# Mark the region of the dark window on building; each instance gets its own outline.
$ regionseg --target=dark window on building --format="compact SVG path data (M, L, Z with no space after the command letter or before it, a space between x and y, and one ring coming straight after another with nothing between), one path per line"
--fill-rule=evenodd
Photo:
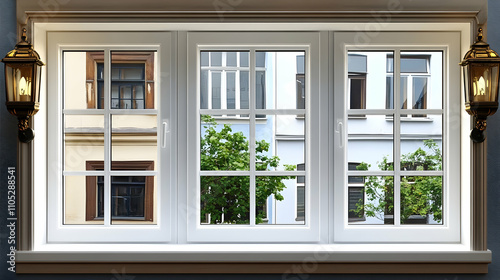
M145 64L112 64L111 75L111 109L145 109ZM98 74L97 78L98 90L98 109L104 108L104 85L103 64L99 63L97 66Z
M305 221L305 176L297 176L296 182L297 181L296 187L297 185L297 214L296 221ZM306 164L302 163L301 164L297 164L297 170L300 171L304 171L305 169L305 165Z
M364 176L348 176L348 222L363 221L367 218L364 217L364 212L356 213L355 210L357 210L359 204L363 205L365 200L364 188L365 178ZM348 170L351 171L357 170L360 163L354 162L348 162Z
M297 71L296 78L296 109L305 109L305 80L304 55L298 55L296 58Z

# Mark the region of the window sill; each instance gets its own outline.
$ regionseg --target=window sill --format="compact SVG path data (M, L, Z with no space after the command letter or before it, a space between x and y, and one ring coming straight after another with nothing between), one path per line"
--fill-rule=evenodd
M216 251L204 251L196 249L188 252L174 249L170 251L158 252L63 252L59 251L47 252L33 252L21 251L17 252L16 270L18 274L61 273L110 273L114 271L125 271L130 274L151 273L249 273L253 274L272 273L283 273L293 274L302 273L363 274L386 273L420 274L424 273L483 274L488 272L488 265L491 261L491 251L442 251L438 252L424 251L413 251L389 252L385 251L371 252L334 252L326 250L324 246L318 245L317 250L309 251L284 250L280 251ZM192 248L199 248L197 244Z
M426 117L403 117L399 120L402 122L433 122L434 120L430 118ZM394 121L392 117L386 117L386 121L391 122L393 122Z

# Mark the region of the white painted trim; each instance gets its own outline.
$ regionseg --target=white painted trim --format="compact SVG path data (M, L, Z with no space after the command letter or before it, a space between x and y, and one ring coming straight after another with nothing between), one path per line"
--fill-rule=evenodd
M456 32L429 32L423 33L414 32L396 33L365 33L366 38L371 39L365 43L359 43L359 33L352 32L338 33L334 34L335 45L339 47L334 54L336 64L334 81L335 85L336 111L337 111L335 120L344 121L347 117L340 104L345 104L345 89L347 81L347 50L391 50L395 52L394 66L395 72L394 87L399 89L399 52L409 50L443 50L443 111L444 115L443 138L443 204L443 224L424 227L411 226L399 224L399 181L402 174L397 160L392 176L394 176L394 225L350 225L347 221L347 192L345 186L347 181L345 167L347 149L339 148L338 143L334 147L334 154L343 154L345 157L335 157L334 162L335 167L334 181L334 209L335 221L333 238L335 242L380 242L384 243L401 242L409 243L422 242L451 242L458 243L463 242L461 235L461 217L460 186L469 182L460 182L457 177L452 175L458 173L460 169L460 150L459 146L462 141L454 141L450 139L468 139L460 136L459 126L446 124L452 122L460 112L461 105L456 95L460 92L459 79L460 75L458 63L461 58L459 41L462 33ZM394 158L400 158L400 138L395 136L394 143ZM394 135L400 135L400 118L394 118ZM391 113L399 115L403 111L397 107ZM399 104L399 95L395 93L395 104ZM428 110L418 110L422 112Z
M56 124L48 127L46 143L50 143L47 149L49 167L51 161L57 164L55 168L49 169L47 185L47 235L45 240L37 240L39 246L45 243L62 242L148 242L168 242L171 238L172 217L169 215L176 206L173 202L171 191L175 178L175 172L170 161L170 152L176 149L171 145L171 140L167 139L168 147L167 151L159 155L164 162L157 162L156 171L140 171L141 175L152 176L157 176L157 191L158 203L156 211L157 219L157 225L111 225L110 215L105 215L104 225L64 225L63 209L62 182L63 174L62 161L62 93L62 51L69 49L100 49L105 51L105 57L108 61L105 65L105 74L110 75L109 66L110 51L123 49L130 50L157 50L157 73L156 91L164 94L157 94L157 103L163 110L157 111L159 116L157 121L172 118L172 107L169 93L172 92L170 80L175 75L167 76L171 71L171 32L160 33L132 32L115 33L95 32L72 33L64 32L47 32L47 59L48 85L50 94L46 102L48 107L47 116L47 123ZM105 157L105 166L104 175L108 177L105 184L105 213L110 211L110 188L109 175L131 175L134 171L110 171L111 154L109 149ZM105 144L109 147L111 143L111 136L107 128L105 135ZM104 109L99 112L109 117L112 110ZM129 110L117 110L116 114L130 114ZM43 230L37 222L37 232ZM105 127L111 125L107 120ZM105 84L105 88L109 89L109 84ZM94 173L90 172L82 175L90 175ZM68 175L73 173L63 172Z
M249 115L254 116L262 112L269 114L304 113L308 114L306 129L309 137L306 143L307 170L311 170L307 177L309 186L322 186L323 189L317 188L308 188L306 198L306 225L256 225L251 222L247 225L200 225L199 203L200 199L199 190L199 176L206 174L214 176L218 172L198 171L194 168L199 168L199 150L195 148L188 148L188 180L187 184L188 196L188 230L187 241L199 243L208 242L274 242L278 243L291 242L318 242L321 229L319 204L315 202L326 189L327 185L318 181L321 175L315 174L319 169L320 151L316 151L319 146L311 143L319 139L313 135L319 135L319 110L276 110L272 109L260 110L255 109L255 94L250 94L250 104ZM319 32L289 32L285 33L253 32L246 33L236 32L189 32L188 37L188 121L186 127L189 141L187 147L199 147L200 132L199 114L212 110L199 110L199 50L214 49L222 50L243 48L250 51L251 59L256 50L282 50L305 51L308 77L309 92L314 93L309 102L318 106L309 108L319 108L319 69L322 64L319 58ZM250 59L250 92L254 92L255 88L254 60ZM233 173L249 176L251 181L257 173L251 160L250 170ZM254 145L255 132L250 129L250 154L255 151ZM256 205L251 196L256 190L251 187L250 192L251 197L250 206ZM249 118L250 127L254 127L256 122L255 118ZM280 172L267 172L261 174L278 175ZM244 110L230 110L237 114ZM254 217L254 211L250 211L250 218ZM219 172L220 176L227 172Z
M360 31L370 27L370 23L214 23L63 23L53 23L33 22L32 26L34 43L43 60L47 62L47 33L54 31L102 31L106 30L123 31L161 31L182 30L172 33L172 41L179 38L173 45L179 46L176 54L172 48L172 58L177 54L177 60L172 60L172 74L179 68L179 73L187 73L183 61L187 61L186 47L183 42L188 38L186 30L238 30L267 31L271 30L284 31L310 31L323 30L320 42L320 52L324 54L329 52L329 46L334 46L333 35L326 32L330 30L345 31ZM374 244L353 245L355 244L333 245L328 250L353 251L360 250L386 251L427 250L445 251L449 249L465 251L469 250L470 238L470 183L470 165L470 143L462 141L461 191L462 213L462 242L455 247L441 244L384 244L378 247ZM50 164L60 162L53 160L55 155L47 153L47 148L59 143L47 141L47 116L53 108L61 108L60 104L54 103L48 104L46 96L60 91L58 84L47 83L47 88L42 87L40 112L35 116L37 135L34 141L36 152L34 156L35 166L35 209L46 209L46 171L58 167ZM143 244L112 245L108 244L46 244L46 225L47 215L45 211L34 211L35 227L35 250L96 250L130 250L143 251L170 250L172 245L162 246ZM389 23L383 26L385 31L454 31L460 33L460 43L461 53L465 53L470 45L474 25L471 20L458 23ZM177 221L177 229L172 228L171 233L173 242L183 243L187 241L181 236L186 236L185 227L187 219L185 206L188 199L186 195L174 188L169 202L173 205L177 205L170 216L173 221ZM173 187L175 179L179 173L179 186L186 186L187 165L183 151L187 150L187 134L178 133L178 137L171 137L172 145L179 140L179 149L170 155L174 162L179 162L178 166L170 166ZM330 93L316 105L323 111L328 112L328 117L320 120L320 126L333 126L334 114L327 109L343 105L333 102L333 85L319 84L319 91ZM338 138L333 129L321 130L318 143L322 146L331 145L330 154L334 148L334 140L338 144ZM321 80L331 80L333 65L333 56L326 55L330 61L319 66ZM326 164L322 159L319 172L322 182L334 179L328 175L334 163ZM455 116L460 115L461 136L469 134L469 115L455 112ZM187 104L187 96L181 95L167 106L171 111L173 116L177 116L177 104ZM170 92L188 92L183 88L187 83L182 75L178 78L179 85L170 85ZM320 198L320 205L333 205L333 195L327 190ZM334 242L330 233L321 232L319 239L323 242ZM276 248L270 245L243 247L239 244L234 249L252 251L251 247L264 248ZM333 220L328 213L333 213L332 209L320 212L321 220ZM187 123L190 118L181 114L178 123ZM221 244L217 244L207 250L217 251ZM174 118L168 122L175 126L177 122ZM333 233L333 223L330 223L329 231ZM43 71L42 75L44 82L47 74ZM463 95L458 102L463 103ZM180 111L186 108L179 105ZM292 249L296 246L285 245ZM198 248L205 245L197 244ZM194 252L191 248L186 251Z
M267 249L260 245L257 249L255 245L247 246L238 246L219 244L215 246L197 245L176 246L166 251L146 247L142 250L128 248L110 252L82 251L72 253L63 251L50 251L34 252L18 251L16 255L17 261L23 263L58 262L62 263L109 262L174 262L178 263L187 262L278 262L302 262L307 259L318 263L339 262L349 263L366 262L376 263L395 262L420 262L424 263L445 262L455 262L478 263L491 262L492 255L491 251L463 251L447 250L439 247L439 250L427 251L420 250L410 251L395 250L389 252L383 249L378 251L360 250L344 250L334 245L265 245ZM161 248L165 246L154 245Z

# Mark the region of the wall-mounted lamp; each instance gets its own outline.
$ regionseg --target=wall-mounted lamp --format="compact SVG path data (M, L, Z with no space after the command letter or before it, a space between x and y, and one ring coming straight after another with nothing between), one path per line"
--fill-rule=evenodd
M32 130L29 126L29 117L37 113L39 109L39 97L41 74L41 67L45 65L40 59L39 54L34 50L32 45L27 40L26 29L23 29L22 40L16 45L14 50L10 51L2 60L5 65L6 104L8 111L18 117L18 137L21 142L27 143L34 139L34 134Z
M484 131L486 128L486 120L488 116L492 115L497 111L498 105L498 97L500 66L500 57L496 52L490 49L488 44L482 40L483 36L481 27L478 31L477 41L472 45L470 49L465 55L461 64L463 71L463 75L465 94L465 103L466 111L474 117L474 126L470 136L473 142L480 143L485 140Z

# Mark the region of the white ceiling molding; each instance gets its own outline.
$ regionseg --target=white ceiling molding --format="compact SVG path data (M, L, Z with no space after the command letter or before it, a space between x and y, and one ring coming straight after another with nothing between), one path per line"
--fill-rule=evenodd
M195 0L189 1L167 0L162 1L154 0L87 0L83 1L69 0L52 0L48 1L32 0L17 0L17 19L20 24L25 24L28 17L36 21L74 21L84 18L90 21L124 21L136 18L146 19L150 21L170 21L195 18L199 20L218 21L222 19L226 21L265 21L271 19L282 21L300 20L305 21L347 21L354 18L363 21L376 19L385 20L390 19L395 21L399 18L412 19L432 18L447 21L451 19L475 16L479 24L485 23L487 14L487 0L443 0L439 1L431 0L377 0L355 1L333 0L328 1L320 0L277 0L273 1L265 0Z

